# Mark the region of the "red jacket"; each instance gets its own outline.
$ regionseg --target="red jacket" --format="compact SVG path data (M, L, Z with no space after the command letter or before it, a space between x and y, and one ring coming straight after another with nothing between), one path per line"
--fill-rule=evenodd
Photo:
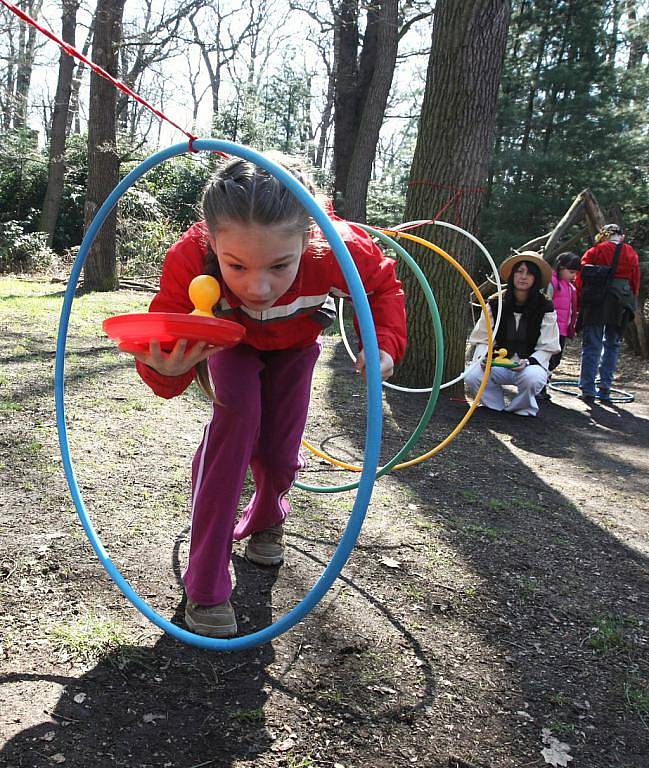
M640 280L639 257L635 250L629 245L625 243L621 248L615 279L628 279L633 293L637 296L639 292ZM586 251L582 257L581 262L582 266L589 264L611 266L617 243L607 240L597 244ZM576 282L578 290L582 289L581 274L577 273Z
M219 277L222 294L214 314L239 322L247 328L243 343L260 350L273 350L302 348L314 342L334 317L331 296L349 296L348 288L336 259L329 246L324 242L323 247L309 247L302 256L299 270L291 287L271 308L260 313L242 306L241 302ZM367 293L375 324L379 348L391 355L395 362L403 357L406 343L406 321L404 296L400 281L396 278L394 261L386 256L365 231L352 224L332 218L357 267ZM190 313L194 307L188 296L188 285L195 276L203 274L207 245L203 223L199 222L188 229L168 251L163 265L159 291L150 305L150 311ZM164 376L137 360L136 365L141 378L160 396L170 398L182 393L194 379L195 370L177 377Z

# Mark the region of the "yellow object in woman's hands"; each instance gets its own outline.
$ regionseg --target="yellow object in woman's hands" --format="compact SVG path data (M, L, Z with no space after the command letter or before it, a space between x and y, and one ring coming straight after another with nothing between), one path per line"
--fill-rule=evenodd
M512 359L507 357L508 351L506 348L500 348L497 350L495 350L494 357L492 362L492 366L511 368L515 368L519 365L519 361Z

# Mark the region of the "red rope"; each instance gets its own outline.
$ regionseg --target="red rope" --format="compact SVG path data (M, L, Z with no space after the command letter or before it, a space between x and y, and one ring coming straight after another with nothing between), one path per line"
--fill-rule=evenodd
M453 192L460 191L464 193L484 193L486 188L480 187L471 188L465 187L459 187L452 185L448 185L430 181L431 180L416 180L409 182L409 186L421 185L425 185L440 189L445 189L455 191Z
M198 151L193 148L193 143L198 137L188 131L168 117L161 111L152 105L123 82L113 76L104 69L68 43L62 40L49 30L40 24L33 18L8 0L0 0L3 5L24 21L31 25L54 42L69 55L82 61L98 74L113 84L116 88L134 99L161 119L166 121L189 138L189 149L193 152ZM220 154L227 157L225 153L218 152Z
M447 185L427 180L419 180L410 182L408 186L423 185L430 186L436 189L445 189L453 191L454 193L433 218L427 223L432 223L438 219L445 211L453 205L455 216L455 224L459 226L460 222L460 206L462 195L466 193L484 193L485 189L481 187L469 188L465 188ZM406 229L414 228L413 226ZM418 222L417 226L421 225Z
M458 224L457 220L458 216L458 206L462 193L459 189L447 202L438 212L434 217L434 220L437 220L451 205L455 203L455 212L456 224Z

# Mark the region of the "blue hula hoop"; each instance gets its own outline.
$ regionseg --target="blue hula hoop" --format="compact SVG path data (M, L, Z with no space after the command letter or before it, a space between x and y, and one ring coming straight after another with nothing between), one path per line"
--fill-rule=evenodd
M89 540L106 571L129 601L147 618L160 628L180 641L205 649L220 651L236 651L258 646L277 637L303 619L316 606L332 585L350 556L361 528L371 496L380 455L382 420L381 377L376 333L366 294L354 262L342 239L325 212L307 190L286 170L254 150L225 140L201 139L171 146L152 155L133 170L117 185L100 208L87 230L72 268L65 294L59 322L55 367L55 397L59 442L65 474L76 509ZM346 528L328 565L311 589L296 606L269 626L247 636L228 639L202 637L178 626L157 613L137 593L109 557L89 517L75 475L68 440L64 396L66 342L71 308L82 267L99 230L110 212L128 189L150 169L168 159L185 153L191 150L222 152L240 157L262 167L285 185L305 207L320 227L331 246L349 288L356 311L360 333L366 357L368 400L364 462L357 493Z
M576 379L556 379L556 380L548 382L547 387L555 391L572 396L579 396L580 392L574 390L579 390L579 381ZM615 394L603 400L603 402L619 402L626 403L635 401L635 397L634 393L611 387L610 392ZM598 400L602 400L598 393L594 396ZM597 389L599 386L599 379L595 382Z

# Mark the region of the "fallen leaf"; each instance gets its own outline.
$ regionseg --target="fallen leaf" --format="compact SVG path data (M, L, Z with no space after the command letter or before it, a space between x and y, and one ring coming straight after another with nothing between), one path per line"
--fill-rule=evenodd
M295 740L292 738L288 738L280 742L273 744L271 747L271 751L280 752L286 752L294 748L295 744Z
M570 745L561 741L546 733L547 729L543 729L542 734L543 741L549 746L542 749L541 753L546 763L556 767L564 767L568 766L568 762L574 759L569 753Z
M50 757L50 761L59 764L65 763L66 759L64 755L60 753L56 753L58 754L55 754Z
M87 697L86 693L81 692L81 693L76 694L73 698L74 702L81 704L85 701Z
M146 723L155 723L156 720L161 719L165 719L167 715L160 713L147 713L143 715L143 721Z
M393 558L387 557L383 557L379 562L389 568L396 569L401 568L401 563Z
M55 731L49 731L39 738L41 738L41 740L48 742L52 741L55 737L56 733Z

